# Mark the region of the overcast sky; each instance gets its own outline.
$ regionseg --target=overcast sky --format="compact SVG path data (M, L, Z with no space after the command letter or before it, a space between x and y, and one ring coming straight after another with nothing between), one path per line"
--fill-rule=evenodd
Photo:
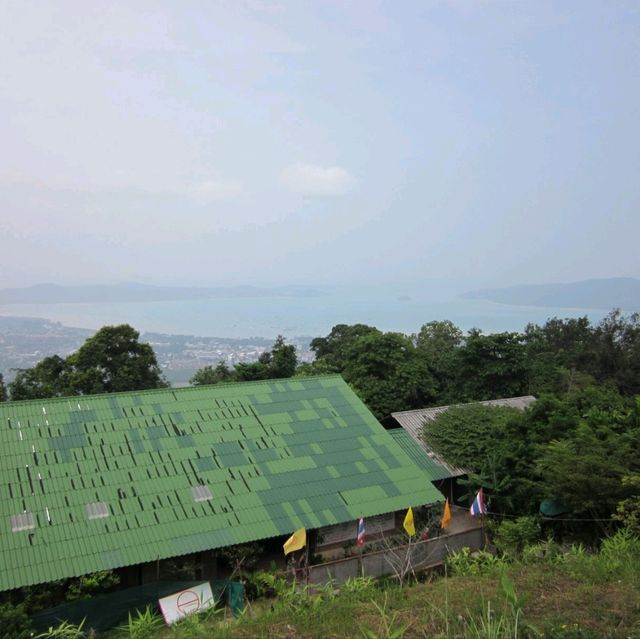
M0 3L0 285L137 281L160 284L362 283L448 279L490 286L614 276L640 276L640 4L633 2L448 0L390 1L253 0L156 2L4 0Z

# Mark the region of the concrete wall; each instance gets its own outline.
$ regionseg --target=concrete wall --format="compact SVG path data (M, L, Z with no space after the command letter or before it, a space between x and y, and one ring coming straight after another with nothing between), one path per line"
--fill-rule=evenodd
M412 567L417 571L441 565L449 554L456 552L465 547L475 550L481 549L483 542L482 529L479 527L458 533L446 535L433 539L388 550L379 551L312 566L309 570L309 582L319 584L332 580L339 584L351 577L364 576L370 576L376 578L394 574L394 565L398 566L407 560L409 553Z

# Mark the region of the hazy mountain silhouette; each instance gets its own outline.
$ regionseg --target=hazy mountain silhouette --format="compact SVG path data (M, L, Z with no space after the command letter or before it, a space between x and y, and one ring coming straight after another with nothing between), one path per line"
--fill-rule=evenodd
M505 288L485 289L469 292L459 296L465 299L482 299L505 304L529 306L604 309L620 308L629 311L640 310L640 280L633 278L610 278L588 280L571 283L528 285L522 285Z

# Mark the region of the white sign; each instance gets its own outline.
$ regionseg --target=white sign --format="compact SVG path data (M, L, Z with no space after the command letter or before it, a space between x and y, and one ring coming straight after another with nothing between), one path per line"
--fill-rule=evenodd
M215 602L209 582L206 582L196 585L188 589L174 593L166 597L159 599L159 605L166 623L169 625L179 620L189 614L201 612L215 605Z

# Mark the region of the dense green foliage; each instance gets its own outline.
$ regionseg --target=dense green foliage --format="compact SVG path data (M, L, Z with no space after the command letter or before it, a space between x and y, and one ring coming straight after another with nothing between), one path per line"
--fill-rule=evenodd
M425 434L428 440L446 460L454 465L471 469L479 468L477 460L488 458L495 450L496 440L499 440L508 423L520 417L520 410L508 407L491 407L480 404L471 404L467 405L454 406L438 415L436 419L425 424Z
M614 310L598 325L592 325L587 318L569 319L551 319L542 326L530 324L523 332L505 332L485 335L476 328L465 334L450 321L432 321L422 326L418 333L411 336L384 332L364 324L336 325L326 337L316 338L310 344L317 358L312 364L301 367L300 374L338 372L352 385L371 409L381 417L392 411L531 394L538 396L545 393L559 395L594 384L614 386L625 397L640 393L640 317L637 313L626 317Z
M74 353L65 358L56 355L45 358L31 369L18 369L14 381L9 384L10 395L12 400L45 398L59 396L153 389L166 386L153 350L149 344L139 342L139 333L128 325L104 326Z
M223 382L244 381L250 381L291 377L295 374L298 363L295 346L286 344L282 336L278 336L271 350L261 354L256 362L244 362L236 364L232 370L224 362L220 362L216 367L207 366L197 372L190 381L192 385L215 384Z
M567 516L574 519L610 520L619 507L630 522L636 515L637 484L632 479L640 467L640 398L633 400L622 396L614 388L590 386L559 397L543 396L529 410L522 412L507 409L474 405L453 407L425 425L425 436L434 448L452 462L471 471L470 482L474 488L484 486L490 501L490 510L510 514L537 513L540 501L545 498L560 500L566 507Z
M53 582L24 587L17 590L0 593L0 604L19 606L29 615L39 611L57 606L63 603L83 599L88 599L99 594L103 594L112 590L121 582L117 572L107 570L76 577L59 580Z
M383 333L376 330L355 340L346 347L346 362L342 372L343 376L365 400L369 408L376 414L381 416L399 410L408 405L425 405L434 399L433 380L429 372L420 362L417 349L410 338L399 333Z
M27 613L24 605L20 604L15 605L9 602L0 603L0 636L12 639L28 639L33 636L33 632L30 619Z

